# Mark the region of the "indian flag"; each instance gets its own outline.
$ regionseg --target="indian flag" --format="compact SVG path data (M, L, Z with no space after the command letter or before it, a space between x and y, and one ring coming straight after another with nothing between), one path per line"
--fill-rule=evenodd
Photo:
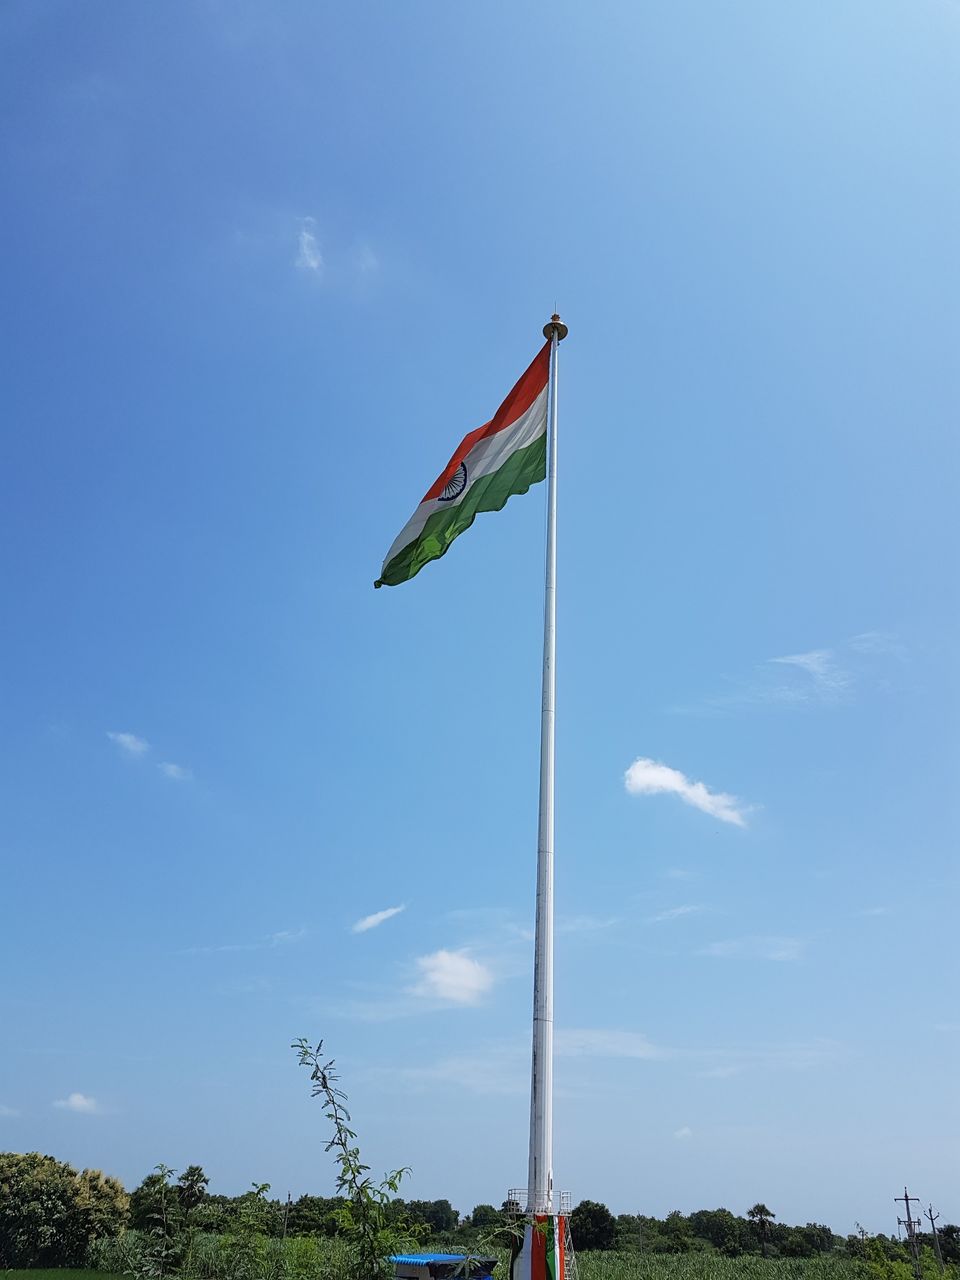
M390 548L375 586L396 585L414 577L426 563L445 554L455 538L470 526L479 512L501 510L510 496L525 493L530 486L546 478L547 391L551 345L548 340L511 391L491 420L466 435Z

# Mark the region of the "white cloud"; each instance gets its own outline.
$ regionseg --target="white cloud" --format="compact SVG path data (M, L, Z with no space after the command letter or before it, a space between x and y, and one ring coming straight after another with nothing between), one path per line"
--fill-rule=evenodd
M72 1092L64 1099L57 1100L53 1103L54 1107L84 1114L94 1114L100 1110L99 1105L94 1098L79 1092Z
M489 968L469 955L465 950L453 951L441 949L433 953L418 958L416 962L420 974L419 981L409 989L411 994L440 1000L451 1003L469 1005L476 1004L493 986L493 975Z
M17 1109L1 1104L0 1105L0 1118L13 1118L18 1117L20 1113Z
M648 918L648 923L656 923L674 920L685 916L703 913L707 908L697 905L683 905L665 910L653 916Z
M625 787L630 794L647 795L669 793L678 795L682 801L722 821L743 827L745 823L745 813L736 797L725 793L712 792L701 782L692 782L680 771L648 758L638 758L625 772Z
M862 917L878 917L885 916L890 914L890 908L886 906L874 906L859 910L857 914Z
M751 959L764 959L774 961L796 961L802 956L803 942L798 938L781 936L763 936L761 937L746 937L715 942L700 950L697 954L717 958L740 957Z
M120 747L125 753L135 757L141 756L150 749L150 744L145 740L132 733L127 732L107 731L106 737Z
M171 762L160 762L157 767L167 778L176 781L187 781L191 780L193 775L189 769Z
M690 1139L692 1136L692 1129L688 1126L683 1126L676 1130L673 1135L675 1139L682 1141Z
M671 868L666 870L662 873L663 877L669 879L686 882L697 878L697 873L686 869L678 868Z
M350 930L354 933L362 933L375 928L387 920L399 914L405 910L405 904L392 907L376 912L364 917L356 922Z
M298 254L295 265L300 269L308 272L319 278L323 274L324 263L315 231L316 227L315 220L311 217L302 218L298 239Z
M671 1056L672 1051L653 1044L642 1034L626 1030L618 1030L558 1028L556 1032L556 1050L561 1056L576 1057L602 1057L656 1060Z

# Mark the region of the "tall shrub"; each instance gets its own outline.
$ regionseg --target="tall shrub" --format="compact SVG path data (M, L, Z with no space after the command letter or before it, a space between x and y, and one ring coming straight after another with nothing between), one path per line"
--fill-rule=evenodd
M65 1267L81 1265L92 1240L119 1233L126 1223L130 1200L119 1181L96 1170L77 1171L68 1164L38 1153L0 1153L0 1268Z

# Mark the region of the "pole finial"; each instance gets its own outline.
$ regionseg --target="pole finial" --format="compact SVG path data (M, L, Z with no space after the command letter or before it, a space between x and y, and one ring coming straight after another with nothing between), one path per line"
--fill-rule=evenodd
M550 341L556 333L558 341L564 340L568 333L568 328L566 324L561 321L559 314L555 312L552 316L550 321L544 326L543 331L545 337Z

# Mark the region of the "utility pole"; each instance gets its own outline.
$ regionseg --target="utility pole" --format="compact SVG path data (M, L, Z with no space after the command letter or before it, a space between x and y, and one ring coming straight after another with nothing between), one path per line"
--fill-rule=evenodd
M906 1229L907 1239L911 1254L916 1280L922 1280L919 1232L920 1220L912 1217L910 1206L911 1201L919 1203L919 1198L910 1196L905 1185L903 1197L896 1197L895 1202L904 1201L906 1218L898 1218L898 1226L902 1226Z
M929 1219L935 1252L940 1270L942 1274L945 1268L940 1245L938 1233L935 1224L940 1215L933 1213L932 1205L931 1203L924 1215Z

